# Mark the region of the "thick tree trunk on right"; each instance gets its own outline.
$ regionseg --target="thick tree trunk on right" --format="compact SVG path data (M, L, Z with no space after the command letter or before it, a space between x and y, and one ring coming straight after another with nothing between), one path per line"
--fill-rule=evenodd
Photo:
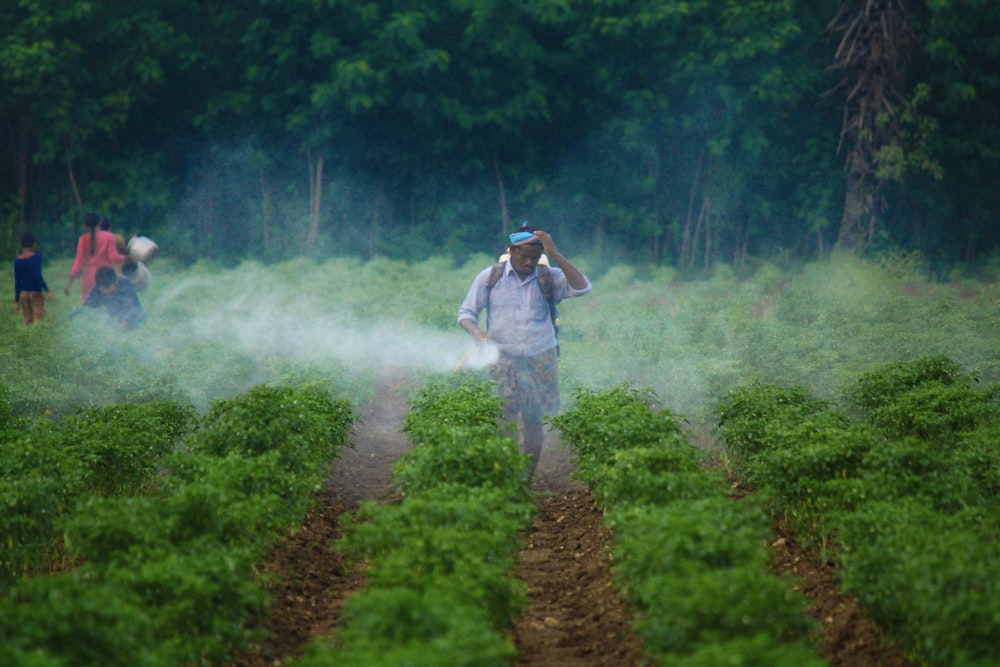
M880 183L876 175L878 150L897 140L896 106L903 100L902 85L906 58L913 41L908 19L906 0L842 0L835 17L828 27L829 31L842 34L834 60L834 68L845 71L839 86L846 90L841 135L841 148L846 147L846 189L837 247L848 252L857 253L872 240L878 221Z

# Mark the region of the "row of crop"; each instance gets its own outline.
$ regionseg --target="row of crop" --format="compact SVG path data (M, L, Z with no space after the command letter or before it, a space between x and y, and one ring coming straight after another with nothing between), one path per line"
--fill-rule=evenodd
M774 511L786 514L803 538L838 564L842 585L920 664L958 666L995 665L1000 625L1000 414L995 386L977 391L974 378L944 355L887 364L857 378L845 391L847 409L839 412L800 387L751 384L733 390L717 408L719 427L736 470L767 499Z
M0 555L0 592L5 591L26 572L41 573L58 566L63 557L61 525L78 507L83 500L91 496L122 497L137 494L155 478L161 461L175 446L193 422L194 412L190 406L171 402L159 402L82 410L59 423L15 417L4 399L5 391L0 387L0 534L4 547Z
M502 405L488 384L429 385L416 394L402 428L416 446L399 457L393 468L393 482L401 500L387 505L369 501L343 522L345 534L337 545L353 562L366 564L367 586L346 600L336 635L330 640L315 640L294 663L297 667L460 666L509 666L516 654L507 630L527 600L523 585L512 576L523 531L529 527L534 510L526 484L528 462L515 441L503 436L498 427Z
M677 416L665 409L657 409L654 392L621 385L601 394L579 389L572 409L550 420L576 456L577 469L574 474L590 487L597 502L606 509L605 522L613 530L612 563L615 582L635 610L634 624L646 652L657 664L685 667L731 664L799 667L824 665L810 644L816 623L803 612L807 602L790 581L768 572L770 520L763 508L752 500L731 498L725 480L704 466L701 453L688 442Z
M77 566L56 574L21 578L0 600L0 664L15 666L95 665L131 667L204 664L218 661L246 647L252 636L250 621L264 611L268 594L256 573L277 540L300 521L328 467L345 442L353 421L348 405L315 388L273 388L262 385L237 398L217 401L184 439L183 446L158 458L150 456L160 473L145 494L132 496L91 496L60 522L68 555Z

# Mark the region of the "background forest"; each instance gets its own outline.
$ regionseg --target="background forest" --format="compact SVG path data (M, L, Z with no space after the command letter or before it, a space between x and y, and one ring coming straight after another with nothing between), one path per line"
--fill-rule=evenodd
M690 275L721 262L739 268L775 261L819 258L838 247L853 254L920 253L938 276L959 265L996 273L1000 195L1000 4L987 0L306 0L130 0L21 0L0 4L0 240L12 256L20 231L35 231L48 257L69 256L86 209L109 215L117 232L147 234L184 265L206 256L231 267L248 258L272 263L299 256L416 259L435 254L456 259L502 247L505 232L525 218L551 231L566 253L587 254L601 261L670 266Z

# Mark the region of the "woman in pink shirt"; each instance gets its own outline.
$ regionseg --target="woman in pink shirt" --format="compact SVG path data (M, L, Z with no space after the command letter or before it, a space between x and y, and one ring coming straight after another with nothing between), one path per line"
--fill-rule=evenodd
M89 212L85 215L84 224L88 230L78 240L75 259L71 268L69 280L64 288L64 292L68 297L73 280L82 273L81 282L81 302L85 302L95 283L95 275L98 269L103 266L111 266L122 263L126 258L116 250L116 240L112 232L99 230L100 217L95 213Z

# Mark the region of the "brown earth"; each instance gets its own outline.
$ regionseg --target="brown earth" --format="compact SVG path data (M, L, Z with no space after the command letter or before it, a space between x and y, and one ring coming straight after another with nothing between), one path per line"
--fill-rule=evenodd
M511 631L518 650L517 667L636 666L644 664L640 641L628 625L629 611L612 586L607 557L612 534L602 525L602 514L585 487L571 479L572 464L565 448L550 434L532 485L538 510L525 541L516 575L527 585L530 606ZM365 586L364 573L349 569L333 545L339 537L338 519L344 512L354 510L366 499L392 501L392 463L411 446L399 431L407 408L407 383L399 377L386 377L375 401L363 415L350 441L355 445L340 457L301 527L276 550L266 572L274 576L272 612L262 625L267 637L233 664L243 667L274 667L299 654L310 638L332 636L345 597ZM822 656L838 667L910 667L904 658L885 643L882 633L837 586L833 567L818 560L799 545L792 534L777 525L772 560L775 571L790 571L801 584L801 589L812 601L808 612L821 621L823 632Z

